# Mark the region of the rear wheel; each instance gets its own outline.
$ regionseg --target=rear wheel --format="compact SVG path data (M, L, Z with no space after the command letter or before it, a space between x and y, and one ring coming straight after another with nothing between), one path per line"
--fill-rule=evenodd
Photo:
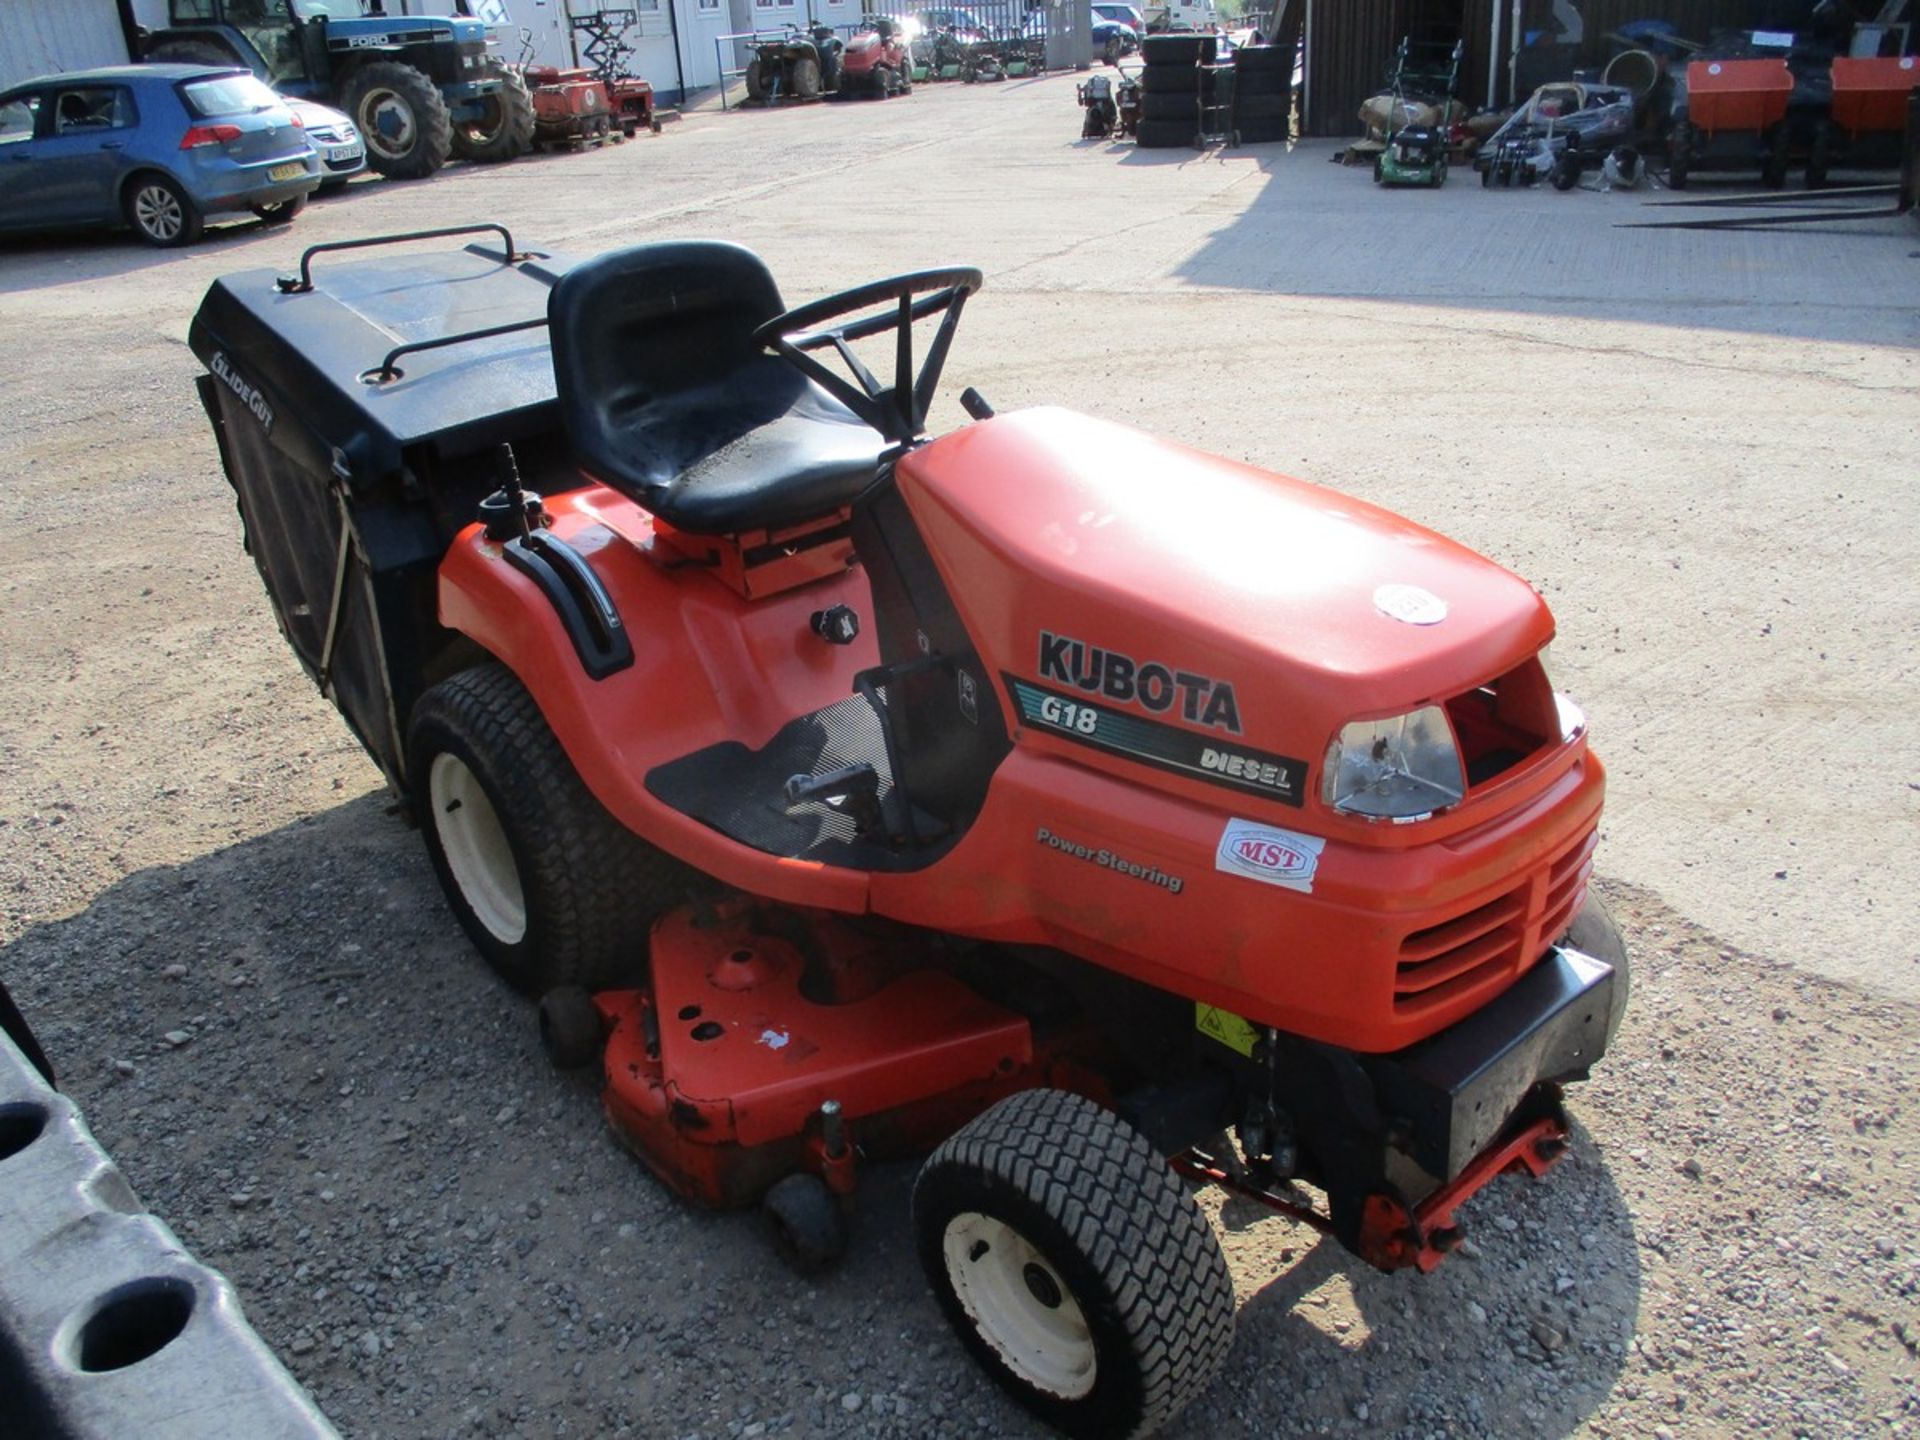
M817 61L810 58L802 58L793 64L793 85L795 96L804 99L818 98L821 92L821 71Z
M1813 131L1809 156L1805 173L1805 184L1808 189L1823 188L1828 182L1833 159L1834 141L1834 128L1829 122L1823 121L1817 123Z
M422 72L402 63L378 60L359 67L347 82L339 101L363 134L369 166L387 178L404 179L426 178L444 165L452 149L452 123L444 98Z
M165 41L153 47L143 58L150 62L178 63L230 67L239 63L237 56L223 45L206 40L180 40Z
M1767 188L1778 189L1784 186L1789 171L1791 154L1790 126L1784 121L1776 125L1768 136L1768 150L1762 173L1763 182Z
M748 62L744 77L744 85L747 96L750 100L763 103L769 98L761 62L757 58Z
M158 248L171 248L194 243L203 232L204 224L200 211L180 187L162 174L148 173L135 178L125 193L124 210L128 222L142 240Z
M415 707L408 747L409 774L430 856L454 914L489 964L513 987L537 995L566 986L601 988L632 982L642 973L651 921L683 896L692 873L624 827L588 791L527 691L504 666L488 664L463 672L428 691Z
M1231 1280L1217 1240L1193 1200L1139 1132L1088 1099L1057 1090L1032 1090L1002 1100L954 1135L927 1160L913 1189L913 1224L922 1265L949 1321L975 1359L1019 1402L1067 1435L1090 1437L1145 1436L1204 1391L1228 1355L1234 1316Z
M1681 190L1686 189L1692 157L1693 130L1689 122L1681 121L1674 125L1669 137L1668 168L1668 182L1671 188Z
M501 88L482 98L480 118L453 124L450 141L452 154L470 162L495 163L512 159L531 150L535 116L531 95L522 77L495 61L488 65L481 78L501 81Z

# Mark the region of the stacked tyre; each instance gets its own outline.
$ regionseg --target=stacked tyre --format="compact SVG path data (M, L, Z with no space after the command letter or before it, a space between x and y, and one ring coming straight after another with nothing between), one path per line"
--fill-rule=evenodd
M1212 35L1148 35L1141 46L1145 64L1141 75L1142 114L1136 143L1143 148L1164 148L1194 145L1200 133L1200 106L1217 104L1214 91L1216 71L1201 69L1215 63L1218 43Z
M1234 72L1233 118L1240 142L1247 144L1290 140L1291 87L1294 58L1292 47L1258 46L1238 49L1233 56Z

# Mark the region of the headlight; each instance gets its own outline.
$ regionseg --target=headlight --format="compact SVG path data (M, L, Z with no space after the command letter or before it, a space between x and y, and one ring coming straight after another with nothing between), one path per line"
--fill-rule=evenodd
M1458 803L1465 790L1464 774L1452 729L1441 706L1428 706L1406 715L1380 720L1354 722L1344 727L1328 750L1323 770L1322 799L1341 812L1375 818L1416 819Z

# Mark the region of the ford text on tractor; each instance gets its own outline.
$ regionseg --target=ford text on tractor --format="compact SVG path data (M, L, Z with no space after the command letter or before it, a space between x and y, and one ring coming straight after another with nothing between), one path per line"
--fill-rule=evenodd
M484 22L460 16L361 16L359 0L169 0L169 26L144 38L144 59L224 65L243 64L284 93L334 104L351 115L366 142L369 166L390 178L422 178L439 169L451 156L479 162L506 161L532 148L533 106L524 81L491 53Z
M919 1257L949 1321L981 1366L1037 1415L1075 1436L1146 1435L1206 1389L1227 1356L1235 1310L1226 1259L1187 1185L1211 1182L1315 1226L1379 1268L1430 1270L1461 1240L1463 1204L1503 1172L1545 1173L1570 1145L1561 1091L1602 1058L1627 1003L1626 952L1590 881L1604 781L1581 714L1548 680L1552 615L1524 580L1373 505L1092 417L1047 407L1000 414L967 389L968 423L933 439L926 420L979 270L908 273L791 308L754 254L722 242L649 243L582 260L520 249L501 226L459 249L437 232L309 250L297 274L235 273L212 286L191 329L202 393L252 550L286 638L416 815L452 911L496 971L532 996L554 1061L598 1068L610 1126L665 1185L697 1205L761 1208L780 1249L802 1269L828 1264L847 1242L857 1175L866 1161L927 1153L911 1202Z

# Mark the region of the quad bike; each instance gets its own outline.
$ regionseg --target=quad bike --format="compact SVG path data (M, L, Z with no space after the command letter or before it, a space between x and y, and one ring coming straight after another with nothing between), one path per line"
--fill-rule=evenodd
M911 1202L918 1255L951 1325L992 1378L1045 1420L1076 1436L1145 1435L1203 1391L1227 1357L1235 1307L1222 1249L1183 1182L1209 1182L1320 1228L1376 1267L1432 1269L1461 1240L1460 1206L1502 1172L1545 1173L1570 1144L1560 1090L1601 1059L1627 1003L1626 952L1589 883L1604 782L1580 713L1547 678L1553 617L1526 582L1439 536L1365 503L1059 408L1000 414L967 389L968 425L930 440L925 419L979 271L956 267L889 278L790 309L754 254L718 241L644 244L580 261L519 249L504 228L480 226L498 241L394 256L377 239L313 247L292 277L251 270L215 282L191 326L201 396L283 633L415 814L451 908L485 959L539 1004L541 1033L556 1064L596 1066L610 1127L671 1190L706 1207L761 1206L781 1251L804 1269L840 1253L862 1164L929 1151Z
M755 40L753 58L748 61L743 79L748 99L769 105L783 99L811 100L838 90L844 44L829 25L816 24L805 30L790 23L782 35Z
M885 16L863 16L862 28L846 42L839 89L843 95L863 94L882 99L910 92L912 63L908 48L895 21Z

